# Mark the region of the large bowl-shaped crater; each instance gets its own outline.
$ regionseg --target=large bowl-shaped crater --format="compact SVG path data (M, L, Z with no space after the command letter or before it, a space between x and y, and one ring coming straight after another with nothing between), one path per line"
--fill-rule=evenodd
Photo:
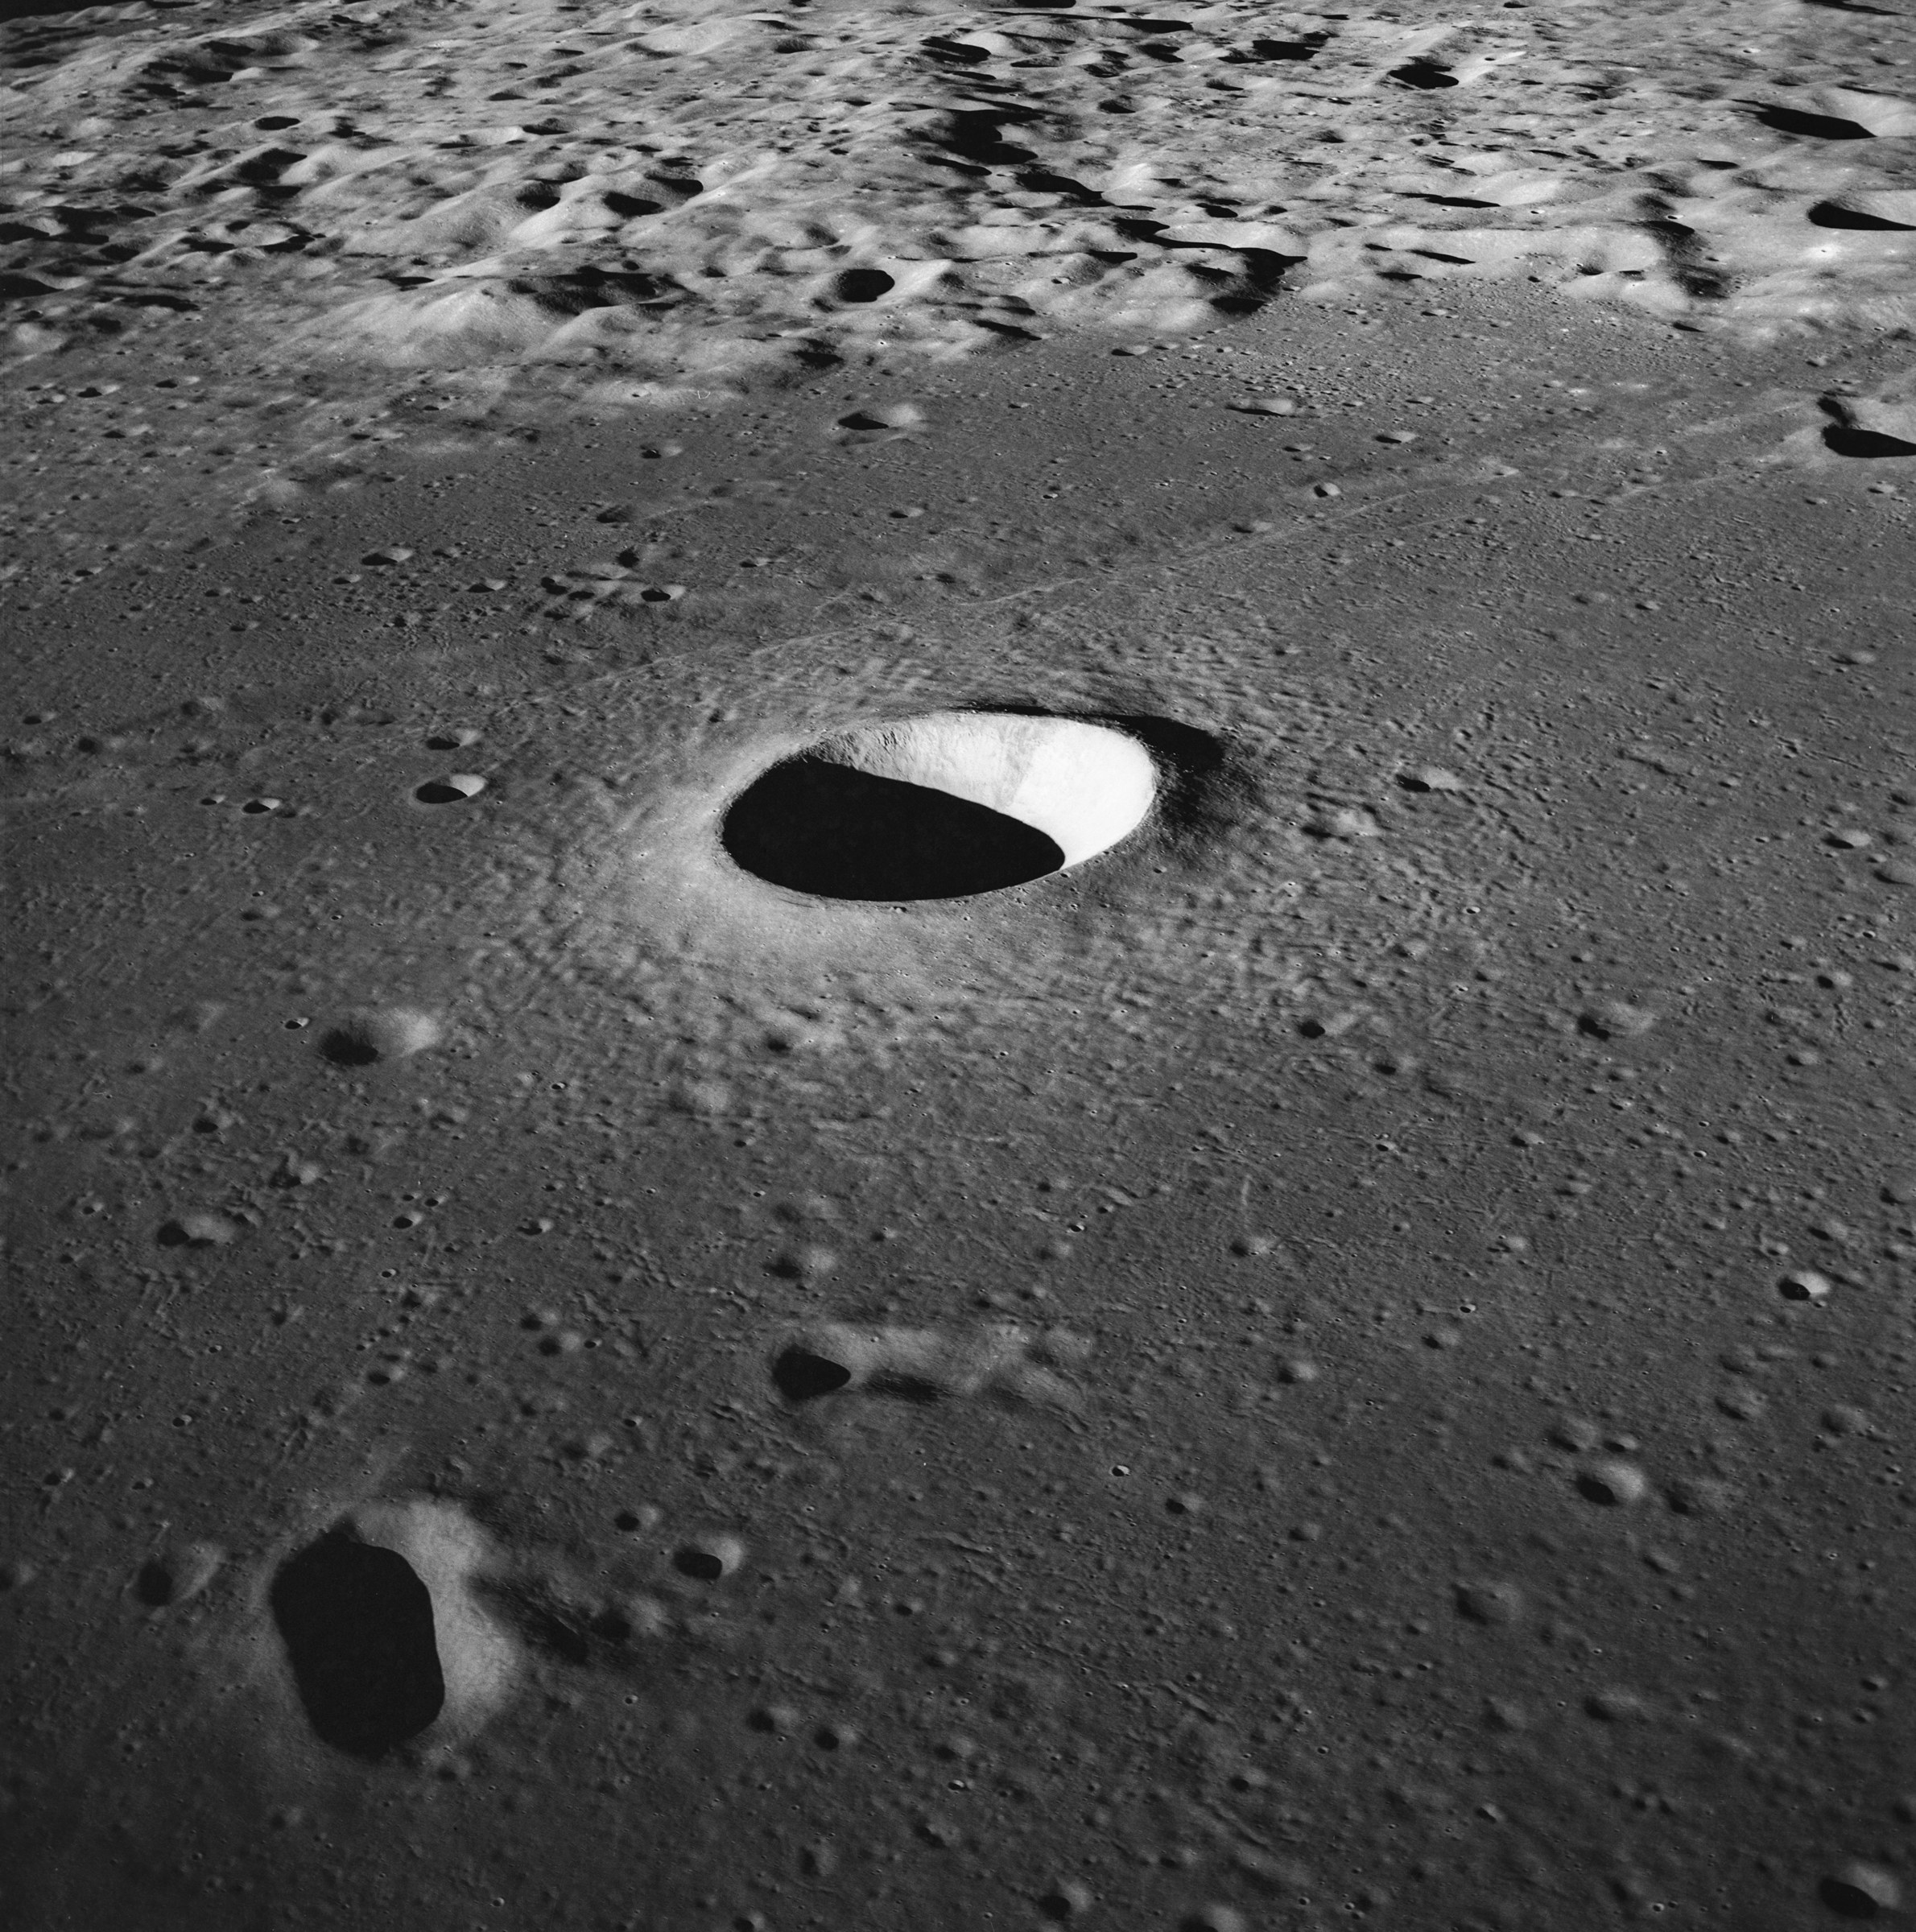
M1083 864L1125 839L1150 813L1158 778L1150 753L1129 733L1077 719L985 712L945 712L847 730L771 766L733 802L722 819L722 848L741 869L789 890L838 899L898 902L957 898L1007 889Z

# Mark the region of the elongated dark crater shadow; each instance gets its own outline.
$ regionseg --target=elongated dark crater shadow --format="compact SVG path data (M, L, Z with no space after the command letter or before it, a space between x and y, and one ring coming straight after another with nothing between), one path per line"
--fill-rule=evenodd
M1869 130L1844 118L1810 112L1782 105L1763 104L1753 118L1774 131L1813 140L1844 141L1871 138Z
M1866 209L1848 207L1835 200L1823 200L1807 210L1806 219L1814 225L1835 229L1864 231L1908 232L1916 225L1871 213Z
M1427 91L1451 88L1460 85L1456 77L1446 71L1423 61L1414 61L1390 71L1389 77L1408 87Z
M902 901L967 896L1027 883L1060 869L1063 853L1053 840L1014 818L937 790L804 756L776 765L744 795L727 815L722 839L734 862L762 879L803 894L849 899Z
M432 1595L411 1563L394 1550L365 1543L345 1529L333 1529L287 1559L274 1578L269 1600L302 1704L316 1736L337 1749L370 1761L384 1757L430 1727L445 1703L445 1686L436 1639Z
M1837 455L1854 459L1874 460L1916 456L1916 443L1891 434L1840 423L1831 425L1822 432L1824 445Z
M1084 862L1129 836L1152 811L1158 777L1150 750L1131 733L1073 719L1029 713L947 712L844 732L770 766L729 805L720 828L722 848L740 869L791 891L844 900L906 902L968 897L1018 886Z
M849 1386L853 1378L852 1370L844 1364L802 1344L795 1343L781 1350L772 1366L772 1379L781 1396L796 1404L814 1400Z
M321 1038L319 1049L321 1056L336 1066L362 1067L377 1063L382 1057L378 1046L361 1030L348 1027L330 1029Z

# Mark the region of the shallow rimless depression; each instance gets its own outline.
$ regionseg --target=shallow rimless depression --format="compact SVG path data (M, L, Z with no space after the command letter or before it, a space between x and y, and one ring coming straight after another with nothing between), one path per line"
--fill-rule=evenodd
M1640 1926L1798 1932L1916 1911L1910 1442L1916 1314L1916 711L1912 711L1910 16L1884 3L1255 9L215 3L19 14L3 97L6 518L5 1313L0 1316L0 1918L30 1931L977 1932L1066 1923L1135 1932L1603 1932Z

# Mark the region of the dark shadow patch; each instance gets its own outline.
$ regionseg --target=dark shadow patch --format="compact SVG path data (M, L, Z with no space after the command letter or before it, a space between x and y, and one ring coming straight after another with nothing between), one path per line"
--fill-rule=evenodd
M435 806L448 805L467 802L470 795L457 787L435 779L416 787L413 795L419 803Z
M1716 301L1728 299L1738 285L1736 279L1718 270L1678 264L1671 266L1672 278L1684 293L1696 301Z
M1807 212L1807 219L1814 225L1837 229L1907 232L1916 225L1843 207L1835 202L1825 200L1813 206Z
M964 897L1029 883L1061 868L1063 852L1050 837L1015 819L943 792L805 754L775 765L736 799L725 817L721 842L736 865L768 882L814 896L861 901L911 901Z
M922 157L928 164L938 166L960 175L968 180L982 179L989 175L990 170L988 167L974 164L934 150L925 152Z
M989 110L960 110L948 115L939 143L948 153L974 164L990 167L1021 165L1038 159L1035 151L1004 139L1001 130L1007 122L1031 118L1034 109L1017 113L999 108Z
M1158 240L1158 246L1236 256L1238 266L1234 268L1213 259L1187 265L1187 272L1210 290L1205 299L1220 312L1238 315L1256 313L1280 291L1286 273L1307 259L1259 248L1233 248L1223 244L1168 242Z
M1679 255L1699 246L1699 237L1695 229L1671 218L1666 214L1654 215L1640 224L1643 232L1651 236L1668 252Z
M788 378L779 380L778 386L791 387L816 374L843 367L844 358L840 352L828 342L802 342L790 352L790 365L794 373Z
M1426 63L1414 61L1390 71L1389 77L1405 86L1426 91L1451 88L1460 85L1456 76L1444 70Z
M225 1245L233 1238L234 1228L221 1217L195 1216L183 1219L170 1219L159 1227L155 1237L158 1245L169 1248L183 1247L204 1249Z
M1600 1472L1589 1471L1580 1473L1576 1478L1575 1485L1579 1493L1588 1501L1605 1508L1622 1508L1626 1506L1625 1498L1620 1495L1614 1483L1607 1480Z
M169 291L122 288L114 291L114 299L122 307L159 308L184 314L197 313L198 304L188 298Z
M935 57L963 65L981 65L989 62L993 56L985 48L939 36L927 39L920 43L923 51Z
M1848 458L1873 460L1916 456L1916 444L1890 434L1833 423L1823 431L1823 442L1832 452Z
M155 1558L142 1564L134 1579L134 1593L138 1601L151 1608L165 1608L173 1602L178 1589L171 1567L161 1558Z
M614 299L637 304L659 300L674 292L673 284L640 271L608 268L598 264L584 265L573 277L554 279L555 298L568 301L580 298L590 298L585 306L596 306Z
M1819 114L1778 105L1765 105L1757 109L1753 118L1774 131L1804 138L1831 141L1844 141L1871 138L1869 130L1856 123L1840 118Z
M1107 205L1102 195L1076 180L1043 169L1030 170L1017 177L1018 187L1028 192L1066 194L1084 205L1098 206Z
M774 1385L786 1399L796 1404L812 1401L849 1386L852 1381L852 1372L847 1366L801 1344L794 1344L782 1350L773 1363L771 1373Z
M1886 1916L1893 1905L1887 1907L1862 1884L1843 1875L1824 1877L1819 1887L1819 1897L1827 1908L1841 1918L1869 1922Z
M274 1578L269 1600L303 1706L316 1736L336 1749L371 1761L385 1757L433 1724L444 1705L444 1682L436 1644L432 1595L410 1563L397 1553L362 1542L345 1529L335 1529L287 1559Z
M250 155L235 164L229 171L232 180L256 188L270 188L277 185L282 175L308 158L302 151L275 146Z
M674 1569L683 1575L702 1582L717 1582L726 1574L726 1567L721 1558L712 1551L696 1545L687 1545L675 1551L671 1560Z
M1284 275L1308 259L1265 249L1247 248L1237 251L1243 263L1245 293L1268 296L1279 291Z
M1264 38L1254 40L1248 48L1234 50L1222 56L1221 64L1256 64L1278 62L1302 62L1311 60L1332 37L1327 32L1297 38L1280 39Z
M844 271L835 279L832 292L840 301L855 303L869 303L890 292L895 286L894 279L884 271L872 268L857 268Z
M549 315L568 320L588 310L611 306L663 308L683 299L683 292L671 279L588 263L573 271L556 275L507 277L498 285L505 293L529 297ZM414 286L435 279L423 276Z
M638 1633L639 1627L627 1612L616 1605L609 1605L601 1609L593 1616L589 1628L591 1637L617 1650L629 1644Z
M378 1043L365 1030L357 1027L345 1026L329 1030L320 1039L318 1048L321 1057L334 1065L346 1067L364 1067L376 1063L382 1057Z

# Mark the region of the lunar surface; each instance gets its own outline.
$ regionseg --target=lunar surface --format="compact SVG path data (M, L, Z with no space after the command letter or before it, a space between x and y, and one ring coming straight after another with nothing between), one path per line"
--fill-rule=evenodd
M1511 0L1480 10L825 4L9 2L0 184L7 872L0 1915L25 1932L993 1932L1065 1924L1123 1932L1596 1932L1641 1925L1787 1932L1915 1913L1916 1344L1916 38L1903 0Z

